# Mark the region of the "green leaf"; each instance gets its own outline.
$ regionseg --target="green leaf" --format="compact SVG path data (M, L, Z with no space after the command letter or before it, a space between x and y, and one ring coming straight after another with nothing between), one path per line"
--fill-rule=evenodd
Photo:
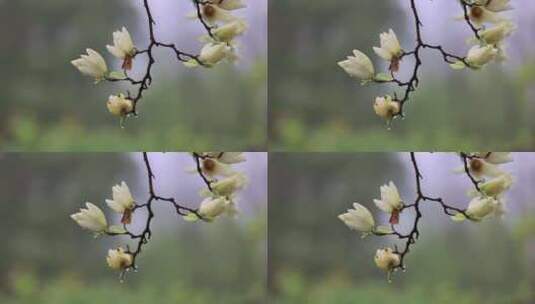
M194 59L190 59L189 61L185 62L184 63L185 66L189 68L194 68L199 66L199 63Z
M199 220L199 217L194 213L190 213L184 216L183 217L184 220L188 222L195 222Z
M374 80L380 82L389 82L393 80L393 79L392 75L385 73L378 73L377 75L376 73Z
M124 227L120 225L113 225L109 227L108 228L108 232L114 234L123 234L127 232L125 228L124 230Z
M461 70L465 68L466 66L463 62L459 60L460 61L458 61L454 63L450 64L450 67L455 70Z
M123 72L125 71L113 71L109 73L108 78L120 80L120 79L124 79L128 76Z
M392 234L394 231L390 228L392 227L382 225L381 226L377 226L374 231L375 234L381 235L385 235Z

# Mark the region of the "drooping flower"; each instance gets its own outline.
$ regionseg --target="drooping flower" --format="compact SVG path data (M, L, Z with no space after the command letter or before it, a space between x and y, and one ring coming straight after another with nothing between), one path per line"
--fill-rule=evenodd
M399 213L403 207L403 202L400 196L397 188L394 183L390 180L389 184L382 185L380 188L381 195L381 199L374 199L374 202L378 208L387 213L391 214L390 223L395 224L399 223Z
M219 196L229 197L233 195L237 191L242 189L245 185L247 181L246 177L241 173L235 173L230 176L213 183L211 186L214 193Z
M478 69L496 58L498 54L498 49L491 45L482 46L476 45L471 48L468 52L466 59L467 64L468 63L470 67Z
M387 95L383 97L376 97L374 104L374 109L376 114L380 117L388 121L392 120L394 116L400 114L400 103L397 101L393 101L391 95Z
M123 117L132 112L133 110L134 105L132 100L125 97L124 94L119 94L118 96L114 95L110 95L110 96L107 102L107 107L109 112L113 115Z
M508 163L513 161L512 153L508 152L477 152L476 154L480 157L484 158L488 163L495 164L503 164Z
M375 255L374 260L378 268L388 272L392 271L395 267L399 266L401 262L401 258L399 254L395 253L394 252L392 248L386 248L382 249L377 250Z
M474 177L479 178L486 176L489 177L496 177L501 175L505 173L504 171L500 169L497 165L492 164L481 158L472 158L468 163L468 167L470 172Z
M338 62L338 65L347 73L352 77L358 78L364 80L370 80L374 78L375 70L372 62L368 56L362 52L358 50L353 50L354 56L348 56L346 60Z
M124 26L122 29L113 33L113 41L114 45L107 45L107 48L110 53L116 57L123 60L122 68L128 70L132 69L132 59L136 52L135 47L129 32Z
M229 176L235 173L235 172L230 165L221 162L217 159L213 158L204 158L201 162L201 168L202 172L208 176L212 177L217 176Z
M238 18L233 15L227 10L218 5L209 4L205 4L201 6L201 16L207 23L211 24L215 24L219 22L227 23L232 21ZM197 12L195 12L191 14L188 17L197 18Z
M480 25L484 23L498 23L504 20L503 16L502 18L498 13L491 11L491 10L487 8L489 7L473 5L469 10L469 19L474 23L477 25ZM464 15L462 18L464 19Z
M108 73L107 65L103 57L97 52L91 49L87 49L87 55L83 54L80 58L70 62L83 74L95 78L96 82L100 81L104 79Z
M208 197L202 201L199 210L199 215L207 220L212 220L222 214L226 212L231 205L229 200L223 197L219 197L215 198Z
M500 12L512 9L512 7L510 4L510 0L477 0L476 3L478 5L483 6L487 9L494 12Z
M232 41L236 37L243 34L247 29L247 25L245 21L240 19L235 19L237 20L232 21L221 26L213 30L213 34L217 39L219 41L228 43Z
M246 158L243 152L217 152L219 153L218 158L219 161L226 164L234 164L243 162L247 159Z
M478 221L489 215L497 211L498 205L498 201L491 197L474 197L470 202L466 211L466 213L470 219Z
M107 256L106 260L109 267L114 270L124 270L132 266L133 262L133 256L129 253L125 252L125 250L121 247L120 247L116 249L110 249Z
M202 48L198 59L206 66L210 67L218 63L227 57L231 55L232 50L227 44L223 43L208 43Z
M355 202L353 205L353 209L348 209L347 212L339 215L338 218L342 221L351 229L359 231L365 233L371 233L375 226L375 222L373 216L367 208L360 204Z
M488 196L493 197L499 197L502 193L510 188L513 182L513 178L511 174L505 173L501 175L483 183L479 187L483 193L484 193Z
M226 10L235 10L243 8L247 7L246 6L245 2L242 0L209 0L210 3L219 7Z
M482 30L479 34L481 38L485 43L493 45L497 45L499 44L514 31L515 27L513 23L509 21L501 22L495 26Z
M97 233L104 233L107 229L108 226L106 218L102 210L95 205L87 201L86 205L87 209L80 208L80 212L71 215L71 218L79 225L83 228L91 231Z

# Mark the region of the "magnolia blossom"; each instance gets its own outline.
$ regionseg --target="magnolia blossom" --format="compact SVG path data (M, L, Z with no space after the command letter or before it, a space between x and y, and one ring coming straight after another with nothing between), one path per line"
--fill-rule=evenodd
M513 160L512 154L509 152L477 152L476 155L485 159L486 162L493 164L502 164L512 162Z
M386 248L382 249L378 249L375 256L374 260L378 268L379 268L385 271L392 271L395 267L399 266L401 262L401 258L399 254L395 253L394 252L392 248Z
M209 0L210 3L219 7L226 10L235 10L243 8L247 7L246 6L245 2L242 0Z
M397 224L399 221L399 213L403 206L403 202L400 196L397 188L391 180L390 183L381 186L380 189L381 195L381 199L374 199L374 202L378 208L387 213L391 214L391 217L389 221L392 224Z
M120 247L116 249L110 249L107 256L106 260L109 267L115 270L124 270L132 266L133 262L133 256L129 253L125 252L125 250L121 247Z
M205 21L211 24L214 24L218 22L224 22L222 23L230 22L238 18L234 16L227 10L218 5L206 4L201 6L201 15ZM197 12L193 12L195 13L190 14L190 17L197 18Z
M477 0L476 3L478 5L483 6L487 9L494 12L500 12L512 9L512 7L510 4L510 0Z
M111 95L110 96L107 102L107 107L109 111L112 115L119 116L123 117L132 112L133 110L134 105L132 100L127 98L122 94L117 95L119 96Z
M396 35L392 29L390 29L389 32L381 33L380 38L381 47L373 47L376 54L382 58L388 61L393 61L400 57L403 51L402 50L400 44Z
M210 197L205 199L201 203L199 210L199 215L206 219L211 220L226 212L231 205L230 201L223 197L212 198Z
M348 209L346 213L339 215L338 218L342 221L351 229L363 232L364 233L371 233L375 226L375 222L373 216L367 208L360 204L355 202L353 205L353 209Z
M227 42L227 43L231 41L236 37L243 34L247 30L247 25L245 21L240 19L235 19L237 20L232 21L213 30L213 34L217 39L218 41Z
M376 114L380 117L387 120L392 120L392 118L396 115L400 113L400 103L396 101L393 101L391 96L387 95L383 97L377 97L374 103L374 109Z
M508 21L500 23L497 25L481 31L479 34L482 40L488 44L497 45L504 39L510 35L514 31L515 27L513 23Z
M470 160L468 165L470 173L475 177L478 178L485 176L490 177L496 177L501 175L505 173L504 171L500 169L497 165L490 163L483 159L479 158L474 158Z
M106 218L102 210L93 204L87 201L86 205L87 209L80 209L80 212L71 215L70 217L79 225L83 228L92 231L96 233L102 233L106 231L108 226Z
M110 53L116 57L124 60L122 67L124 69L130 70L132 67L132 59L136 52L136 50L129 32L124 26L120 31L113 32L113 41L114 45L107 45L107 48Z
M469 17L471 21L478 25L480 25L484 23L498 23L504 20L504 18L499 15L499 14L488 9L488 7L480 6L472 6L469 11ZM464 15L460 18L464 19Z
M202 160L201 165L201 169L203 173L207 175L212 177L215 176L229 176L235 173L235 172L231 167L230 165L223 163L218 160L214 158L206 158Z
M488 215L495 213L498 208L499 204L497 200L491 197L474 197L470 202L466 212L470 219L476 220L478 221L482 219Z
M234 164L243 162L247 159L246 158L243 152L218 152L218 161L222 163L229 164Z
M481 46L477 45L472 47L469 51L467 56L466 61L471 67L475 68L479 68L496 58L498 54L498 49L491 45Z
M212 189L214 193L220 196L229 197L233 195L237 191L242 189L245 185L247 181L246 177L241 173L235 173L230 176L215 182L211 184Z
M375 74L375 70L372 62L369 57L365 54L358 50L353 50L354 56L348 56L346 60L338 62L338 65L342 68L352 77L359 78L364 80L368 80L373 79Z
M208 43L202 48L198 59L206 66L212 66L218 63L227 57L232 55L232 50L227 44L223 43Z
M487 195L492 197L496 197L502 194L502 193L510 188L513 182L513 178L511 174L505 173L501 175L481 184L479 187L483 193Z
M111 209L118 213L123 213L127 210L131 210L135 205L135 201L130 192L128 185L123 181L120 185L116 185L112 187L112 191L113 199L106 199L106 202Z
M87 49L87 55L81 55L81 58L71 61L71 62L82 74L93 77L98 81L103 80L106 76L108 74L108 70L107 65L103 57L97 52L91 49Z

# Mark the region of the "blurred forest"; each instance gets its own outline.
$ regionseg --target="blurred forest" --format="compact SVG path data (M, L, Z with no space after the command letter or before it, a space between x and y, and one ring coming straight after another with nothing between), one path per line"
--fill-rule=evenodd
M105 83L94 86L92 80L81 75L70 63L90 46L105 55L111 68L113 60L105 50L105 45L111 43L112 32L124 25L133 33L135 43L142 47L147 44L145 15L141 14L139 1L96 0L90 1L47 0L0 1L0 15L3 25L0 29L0 62L1 66L0 79L3 88L0 93L0 148L4 151L72 151L207 150L211 149L260 150L266 145L267 84L266 44L264 1L246 13L252 28L242 40L244 60L236 65L224 64L210 70L190 70L177 63L168 51L158 51L153 85L140 105L141 117L126 121L126 128L121 129L118 119L108 114L105 103L109 95L128 89L116 83ZM189 1L153 0L158 35L165 41L175 42L185 50L197 53L201 45L196 39L202 32L202 27L184 16L193 9ZM145 63L141 57L134 62L140 66Z
M113 219L103 200L111 197L111 186L125 179L137 200L142 200L147 197L146 175L139 154L85 154L0 154L0 178L1 192L0 214L2 246L0 246L0 304L27 304L34 303L53 304L136 303L190 303L194 304L215 303L233 304L240 303L263 303L265 297L266 275L266 234L267 230L266 197L265 156L248 156L250 163L240 168L252 179L250 187L241 194L238 202L241 213L237 219L224 218L211 224L187 223L177 217L173 210L164 204L157 207L152 239L139 258L139 272L128 274L124 283L120 282L119 275L108 268L105 261L107 249L125 244L126 239L110 238L94 239L91 234L80 229L68 216L77 211L85 201L91 201L98 205L107 213L108 221ZM187 156L150 154L157 178L156 189L165 195L171 195L195 207L200 199L198 192L202 184L195 175L184 172L192 160Z
M359 82L348 77L335 63L344 59L354 49L360 49L369 55L378 70L385 69L384 64L373 55L372 46L378 46L380 33L393 28L406 48L414 46L414 23L408 14L408 1L343 0L331 1L308 0L270 1L269 39L270 147L278 151L402 151L514 150L529 150L535 148L534 96L535 84L535 37L533 33L535 5L531 0L513 4L516 9L509 13L519 28L507 43L511 60L504 65L494 64L478 72L468 71L453 71L433 52L425 52L420 87L406 107L406 119L394 121L392 129L388 130L384 122L374 114L372 105L375 96L391 93L393 89L385 85L360 86ZM453 21L454 17L462 13L456 1L419 1L425 39L433 43L442 44L455 53L464 54L468 49L466 42L469 32L465 24Z
M273 302L279 304L322 303L351 304L400 303L423 304L433 303L442 304L458 303L463 304L530 304L535 302L535 209L533 205L535 173L535 154L516 154L514 163L506 167L517 179L513 188L507 196L509 212L504 219L491 219L478 223L454 223L434 205L424 206L420 238L407 257L407 271L395 273L390 285L385 274L376 268L373 257L377 248L392 245L394 238L371 237L362 240L359 233L350 230L336 217L351 207L353 201L369 207L378 222L387 222L373 205L373 198L379 197L379 186L391 180L398 185L402 198L410 202L415 196L414 174L407 154L370 153L348 154L326 154L270 153L269 190L269 244L268 265L269 291ZM424 176L423 189L428 193L441 197L462 208L467 200L466 191L470 186L465 176L453 174L452 170L460 165L460 159L453 155L425 155L418 152L417 157ZM404 216L413 217L408 214L401 217L401 228L405 230Z

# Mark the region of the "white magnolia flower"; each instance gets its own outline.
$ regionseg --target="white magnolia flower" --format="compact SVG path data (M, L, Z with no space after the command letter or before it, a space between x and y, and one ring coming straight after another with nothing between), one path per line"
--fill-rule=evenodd
M476 178L480 178L485 176L490 177L496 177L501 175L505 173L504 171L500 169L497 165L490 163L483 159L479 158L474 158L469 161L469 170L472 175ZM464 173L464 167L463 170Z
M218 5L206 4L201 6L201 15L204 20L205 21L210 24L215 24L219 22L224 23L228 23L238 18L233 15L227 10ZM188 17L193 18L198 18L197 12L193 12L188 15Z
M392 271L395 267L399 266L401 262L401 258L399 254L395 253L394 253L392 248L386 248L382 249L378 249L375 256L374 260L378 268L379 268L385 271Z
M104 214L100 208L91 203L87 202L86 205L87 209L80 209L80 212L71 215L71 218L79 224L83 228L92 231L96 233L102 233L106 231L108 226L106 218Z
M469 17L471 21L477 25L480 25L484 23L498 23L504 21L505 19L498 14L499 13L494 12L483 6L474 6L470 8L469 13ZM460 17L458 18L464 20L464 16Z
M488 181L483 183L479 186L482 192L489 196L493 197L497 197L510 188L513 182L513 178L511 174L505 173Z
M508 152L479 152L476 154L480 157L484 158L488 163L495 164L503 164L508 163L513 161L512 153Z
M111 95L109 98L107 102L107 107L109 112L113 115L122 117L125 116L133 111L133 101L127 98L122 94L117 95L119 96Z
M480 68L497 57L498 53L498 49L491 45L482 46L476 45L471 48L468 52L467 56L466 61L471 67L476 68Z
M229 176L235 173L235 172L230 165L223 163L218 160L214 158L206 158L201 161L201 168L202 172L208 176L212 177L217 176Z
M403 207L403 202L400 196L397 188L395 184L391 180L388 184L382 185L380 188L381 196L380 200L374 198L374 202L378 208L387 213L392 213L401 210Z
M373 216L367 208L362 205L358 203L354 203L353 206L354 209L348 209L347 213L342 214L337 217L342 221L351 229L363 232L364 233L368 233L372 232L375 226L375 222Z
M400 113L400 103L396 101L393 101L391 96L387 95L383 97L376 97L374 104L374 109L376 114L380 117L387 120L391 120L394 116Z
M71 62L82 74L93 77L98 81L103 80L108 73L107 65L103 57L97 52L91 49L87 49L87 55L81 55L81 58L71 61Z
M116 249L110 249L107 256L106 260L109 267L115 270L124 270L132 266L133 260L133 256L130 254L125 252L125 250L121 247L120 247Z
M231 196L237 191L242 189L246 184L247 180L245 176L241 173L236 173L228 177L227 177L216 182L212 183L211 187L216 195L227 197Z
M218 156L218 160L223 163L228 164L234 164L243 162L247 159L246 158L243 152L224 152Z
M232 55L232 50L227 44L223 43L208 43L202 48L198 59L205 65L210 67L218 63L227 57Z
M247 29L247 25L245 21L240 19L236 19L213 30L213 34L217 39L219 41L226 42L230 42L236 37L243 34Z
M513 8L510 4L510 0L479 0L475 2L477 3L475 4L483 6L487 9L494 12L499 12L509 10Z
M114 210L115 212L123 214L125 211L130 210L135 206L135 202L127 185L124 181L119 185L113 186L112 190L113 200L107 199L106 198L106 202L110 208Z
M347 73L352 77L358 78L364 80L369 80L373 79L375 74L375 70L372 62L369 57L365 54L358 50L353 50L354 56L348 56L346 60L338 62L338 65Z
M481 220L488 215L495 213L498 208L498 201L491 197L474 197L470 202L466 211L466 214L472 219L477 221Z
M390 29L389 32L381 33L380 38L381 47L373 47L376 54L382 58L388 61L392 61L398 58L402 55L402 50L399 42L396 35L392 29Z
M198 212L204 219L211 220L222 214L226 212L231 205L230 201L223 197L213 198L209 197L202 201Z
M246 6L245 2L242 0L210 0L209 2L223 9L228 10L235 10L239 9L247 7Z
M124 26L122 29L113 33L113 41L114 45L107 45L107 48L111 54L120 59L124 59L129 56L133 56L135 53L135 47L129 32Z
M482 40L488 44L495 45L499 44L514 31L515 27L512 22L506 21L507 22L502 22L497 25L481 31L479 34Z

